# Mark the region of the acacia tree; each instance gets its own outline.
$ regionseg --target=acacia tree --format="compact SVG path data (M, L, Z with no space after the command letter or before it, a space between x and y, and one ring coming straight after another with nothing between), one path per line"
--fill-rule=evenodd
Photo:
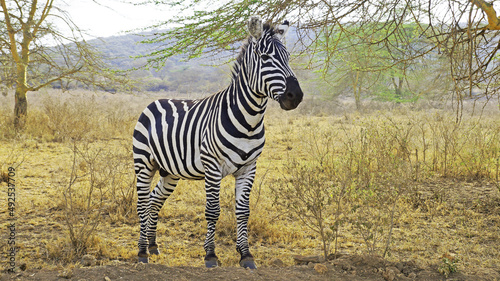
M331 67L323 68L323 76L334 82L336 90L344 91L348 89L353 93L357 109L361 109L361 93L383 97L397 102L408 100L403 94L403 86L408 84L407 77L407 70L414 72L421 67L421 61L404 60L414 55L414 49L425 42L414 36L415 25L406 25L399 36L405 36L405 45L401 44L399 38L390 37L384 39L393 46L390 53L383 47L374 44L370 45L365 44L366 30L360 29L357 23L343 24L343 32L338 34L341 38L331 36L330 40L336 43L336 50L332 57L329 53L322 54L322 57L331 56ZM380 28L376 34L369 30L371 40L383 39L386 35L384 28ZM392 85L394 93L386 92ZM320 39L319 44L325 44Z
M352 92L357 110L361 110L361 98L362 94L367 92L373 87L375 83L379 82L380 75L367 70L370 66L375 65L374 61L382 55L377 53L374 49L364 48L357 35L355 38L345 34L341 35L345 38L330 38L338 42L336 55L331 59L331 63L335 67L324 67L321 72L323 77L331 82L332 86L332 91L344 93L347 91ZM321 57L328 57L329 53L324 53ZM345 28L350 29L347 25Z
M54 5L54 0L33 1L15 0L0 0L0 21L0 56L1 66L4 74L2 78L4 83L15 88L14 126L19 130L23 127L28 111L27 91L36 91L58 81L71 80L104 88L109 87L110 83L125 83L126 81L109 70L95 51L83 39L80 31L71 20L68 14L62 9ZM68 32L63 32L56 28L56 22L67 26Z
M311 54L327 54L314 66L325 69L335 66L336 53L345 35L358 38L355 43L385 50L389 55L397 53L402 46L414 48L400 56L390 56L390 62L382 66L372 65L366 69L373 72L386 69L392 65L408 64L429 54L445 56L449 61L451 75L455 84L452 90L456 93L459 102L466 96L472 96L474 87L482 90L480 97L498 97L500 92L499 80L500 65L497 59L497 54L500 49L500 21L492 4L482 0L457 1L451 0L324 0L317 1L293 0L261 1L236 0L216 5L210 0L188 1L162 0L149 0L144 3L169 6L180 11L177 16L165 22L166 32L160 33L146 42L163 42L166 46L150 55L150 63L162 64L169 56L186 53L193 57L222 50L233 49L234 43L243 39L247 35L240 32L244 27L246 19L251 15L259 15L271 22L278 23L286 19L296 26L300 45L295 51ZM407 36L405 29L409 24L415 27L412 37ZM419 38L426 44L412 44L409 38ZM402 84L397 80L397 87Z

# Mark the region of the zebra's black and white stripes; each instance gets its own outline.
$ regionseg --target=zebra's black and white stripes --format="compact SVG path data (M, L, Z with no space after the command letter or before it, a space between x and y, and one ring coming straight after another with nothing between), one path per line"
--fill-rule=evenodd
M137 208L140 221L139 261L148 262L148 254L159 254L156 239L156 230L159 212L165 201L174 190L180 179L205 179L207 232L204 248L206 252L205 262L207 267L217 266L214 237L216 225L220 212L219 194L222 177L232 174L236 180L235 208L237 223L237 240L236 247L241 256L240 264L244 267L255 268L255 264L248 245L247 223L250 214L249 205L249 197L255 175L257 158L261 154L265 141L263 120L269 98L278 101L283 109L288 110L296 108L304 96L289 64L289 54L281 40L288 27L288 22L275 28L263 24L259 17L251 17L249 23L250 38L244 46L234 66L231 84L225 90L201 100L182 100L164 99L153 102L145 109L139 118L133 134L133 152L135 172L137 177L137 189L138 199ZM160 174L160 180L154 189L150 191L151 181L157 170Z

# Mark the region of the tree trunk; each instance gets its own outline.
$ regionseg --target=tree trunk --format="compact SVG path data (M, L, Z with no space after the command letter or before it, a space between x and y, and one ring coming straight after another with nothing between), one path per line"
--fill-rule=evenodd
M398 88L399 95L401 98L403 93L402 91L403 85L403 81L404 81L402 77L397 78L399 79L398 83L399 81Z
M26 94L27 92L25 88L17 86L16 88L15 95L14 117L14 126L16 130L22 130L24 127L26 121L27 111L27 99Z
M14 118L14 126L16 130L23 130L26 121L28 104L27 103L27 93L28 89L27 84L27 61L26 63L18 64L17 68L16 83L17 83L16 88L15 95Z
M403 79L401 77L397 77L398 81L396 83L396 77L392 77L392 81L395 89L395 97L400 98L402 98L402 93Z
M356 70L355 75L355 76L353 80L353 89L355 101L356 109L358 111L362 110L361 109L361 96L360 91L361 93L361 87L359 81L360 72Z

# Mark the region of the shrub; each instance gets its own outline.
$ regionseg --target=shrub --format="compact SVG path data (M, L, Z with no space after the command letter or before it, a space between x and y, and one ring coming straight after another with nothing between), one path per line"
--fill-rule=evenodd
M79 257L85 254L91 249L96 247L95 243L100 242L95 236L102 219L109 216L114 221L130 222L135 220L130 218L135 218L135 184L132 166L129 153L124 153L117 148L113 148L112 142L105 144L86 141L74 141L71 148L73 154L70 174L67 183L62 192L61 205L64 215L64 223L68 232L68 237L72 247L74 256Z

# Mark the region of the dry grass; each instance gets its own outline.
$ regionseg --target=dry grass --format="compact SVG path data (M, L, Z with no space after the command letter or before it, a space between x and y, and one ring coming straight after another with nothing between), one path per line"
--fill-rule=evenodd
M333 163L328 174L317 174L320 179L331 177L332 182L347 174L360 192L376 183L381 187L404 186L404 192L394 198L380 190L371 190L374 196L344 202L346 220L339 228L338 251L351 253L384 252L388 229L371 229L381 240L370 239L352 219L362 217L369 223L388 221L382 207L395 206L391 242L387 258L393 260L415 260L422 265L440 264L443 254L459 257L458 270L469 273L481 270L499 270L500 258L500 197L499 192L500 134L498 109L484 112L481 116L463 118L457 125L454 113L439 109L413 110L401 107L363 114L340 108L339 114L331 114L323 103L319 109L305 101L300 112L282 112L273 104L266 119L267 143L259 162L257 176L251 198L250 237L251 248L260 265L269 265L277 257L289 265L293 263L292 254L322 254L322 248L317 233L307 228L280 204L287 198L278 196L269 189L290 177L290 162L312 167L318 162ZM47 268L76 263L83 252L94 254L103 265L115 259L135 261L139 225L136 214L131 153L131 135L136 120L144 106L157 97L142 95L119 95L79 93L65 94L51 92L30 98L31 106L25 133L16 135L11 126L11 99L3 98L0 119L0 160L2 172L12 165L16 166L17 196L17 230L18 263L26 262L29 268ZM172 266L179 265L201 266L205 231L204 208L205 197L203 181L182 181L161 212L158 232L161 254L151 261ZM228 178L223 181L221 196L222 211L216 238L219 256L223 265L238 265L238 256L235 249L234 179ZM84 246L77 252L69 232L68 218L69 206L74 218L95 216L88 210L98 210L99 225L90 234ZM98 192L98 201L84 201L91 187ZM72 171L75 177L72 203L67 201ZM1 231L1 251L7 250L7 232ZM351 212L355 202L371 203L358 208L365 213ZM74 219L73 226L80 227L83 220ZM7 216L4 208L0 213L2 218ZM321 173L313 168L310 173ZM7 227L2 219L2 230ZM378 212L379 216L367 216ZM326 218L329 223L335 218Z

